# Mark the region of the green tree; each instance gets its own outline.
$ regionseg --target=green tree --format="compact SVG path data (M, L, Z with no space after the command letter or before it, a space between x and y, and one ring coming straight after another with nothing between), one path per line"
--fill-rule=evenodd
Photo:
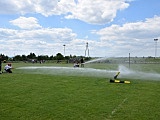
M22 60L25 61L27 60L27 56L26 55L22 55Z
M39 60L49 60L49 59L48 55L41 55L36 58Z
M63 60L64 58L62 54L61 53L57 53L56 58L58 60Z
M15 61L22 61L22 57L20 55L16 55L14 58Z
M35 53L31 53L26 57L30 59L35 59L36 57Z

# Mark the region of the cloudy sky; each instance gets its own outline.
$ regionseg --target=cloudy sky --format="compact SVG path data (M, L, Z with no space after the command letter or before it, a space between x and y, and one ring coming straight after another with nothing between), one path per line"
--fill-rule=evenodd
M156 56L160 56L160 0L0 0L0 53L10 56L19 55L27 55L31 53L35 53L37 55L54 55L54 57L57 53L61 53L64 55L68 55L85 56L86 44L88 42L89 56L94 57L107 57L128 56L129 52L133 57L138 56L139 57L146 56L155 56L156 44L155 39L159 39L157 42L157 49ZM65 44L65 53L64 50L64 46Z

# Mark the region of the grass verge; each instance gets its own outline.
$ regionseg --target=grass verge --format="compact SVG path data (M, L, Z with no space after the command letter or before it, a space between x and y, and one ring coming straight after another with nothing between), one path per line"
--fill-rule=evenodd
M84 76L73 76L57 75L35 74L23 73L19 73L15 70L13 74L1 74L0 77L0 120L27 120L25 119L33 120L76 120L104 120L108 119L119 120L149 120L154 119L156 120L160 118L159 97L160 90L159 89L160 81L154 81L150 80L144 81L139 80L131 79L131 84L119 84L109 83L109 78L92 77Z

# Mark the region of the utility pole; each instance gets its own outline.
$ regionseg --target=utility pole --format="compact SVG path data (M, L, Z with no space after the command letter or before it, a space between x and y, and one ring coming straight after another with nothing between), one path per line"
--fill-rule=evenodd
M156 59L157 49L157 43L158 39L154 39L155 43L155 57Z
M129 54L129 69L130 67L130 52Z
M64 45L64 58L65 56L65 47L66 45L64 43L63 47Z

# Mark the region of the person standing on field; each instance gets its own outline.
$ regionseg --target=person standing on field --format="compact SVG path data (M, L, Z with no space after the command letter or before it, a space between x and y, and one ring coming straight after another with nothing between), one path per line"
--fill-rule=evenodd
M81 61L81 67L84 67L84 59L82 57L80 61Z
M2 72L2 56L0 56L0 75Z

